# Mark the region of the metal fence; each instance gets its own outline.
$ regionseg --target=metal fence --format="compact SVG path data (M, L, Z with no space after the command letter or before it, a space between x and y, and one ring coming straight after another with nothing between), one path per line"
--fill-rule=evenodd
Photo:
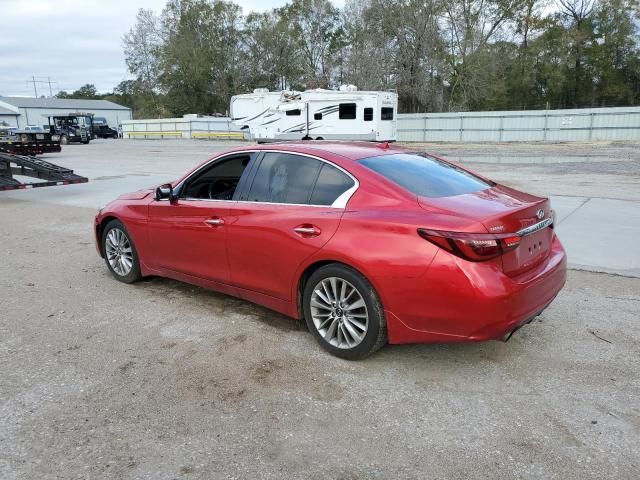
M124 139L154 139L177 138L218 139L232 139L243 140L249 137L248 132L233 124L229 118L223 117L200 117L188 115L182 118L131 120L122 122L122 133Z
M640 141L640 107L616 107L612 108L577 109L571 110L513 111L441 113L398 114L398 141L417 142L465 142L570 141L586 141L607 140Z

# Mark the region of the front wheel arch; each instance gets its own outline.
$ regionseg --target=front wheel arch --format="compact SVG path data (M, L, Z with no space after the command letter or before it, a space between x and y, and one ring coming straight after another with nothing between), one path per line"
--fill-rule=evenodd
M117 220L122 222L118 217L111 215L104 217L101 221L96 227L96 238L98 239L98 243L100 251L100 255L104 258L104 253L102 243L102 238L106 225L113 220Z

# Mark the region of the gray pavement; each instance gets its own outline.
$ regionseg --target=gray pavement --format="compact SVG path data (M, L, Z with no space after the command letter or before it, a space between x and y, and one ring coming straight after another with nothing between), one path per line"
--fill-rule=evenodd
M558 214L558 233L567 250L570 268L640 277L640 248L636 245L640 234L640 144L594 143L590 144L511 144L488 145L442 144L410 145L415 148L420 147L462 163L500 182L532 193L549 196ZM90 178L89 184L0 193L0 198L10 198L83 207L98 208L122 193L159 184L176 178L213 154L241 143L196 141L97 140L88 145L65 146L63 152L45 157Z

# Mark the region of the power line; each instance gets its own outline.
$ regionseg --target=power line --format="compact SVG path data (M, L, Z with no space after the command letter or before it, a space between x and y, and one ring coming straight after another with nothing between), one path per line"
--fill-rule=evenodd
M51 77L40 77L32 76L31 79L27 81L27 84L32 84L35 97L38 98L37 84L41 84L48 85L49 92L49 96L53 98L53 85L57 85L57 82L51 80Z

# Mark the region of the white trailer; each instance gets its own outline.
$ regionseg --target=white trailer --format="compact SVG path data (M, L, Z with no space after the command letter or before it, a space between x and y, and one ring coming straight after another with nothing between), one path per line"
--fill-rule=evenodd
M396 141L397 94L395 92L359 91L353 86L344 86L338 91L320 89L308 90L300 92L293 91L271 92L265 89L257 89L252 93L233 96L231 100L230 110L232 121L243 129L248 129L253 139L261 142L308 139L327 140L351 140Z

